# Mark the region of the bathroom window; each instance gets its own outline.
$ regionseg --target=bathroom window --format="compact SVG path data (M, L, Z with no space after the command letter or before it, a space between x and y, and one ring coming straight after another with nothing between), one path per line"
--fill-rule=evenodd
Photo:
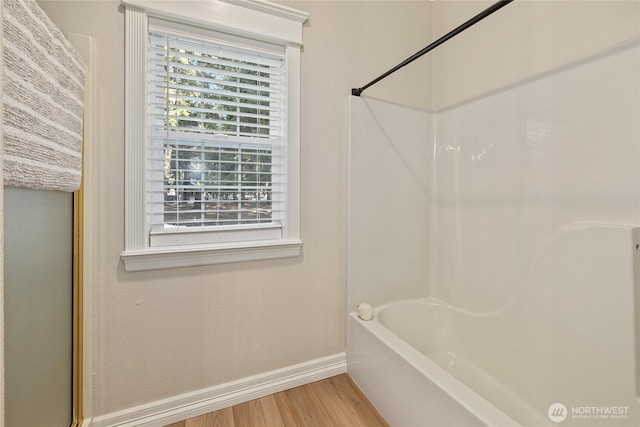
M188 10L173 10L175 2L126 0L126 139L125 250L122 255L127 271L145 270L296 256L300 254L299 219L299 60L302 24L306 14L269 3L240 0L210 0L190 3ZM210 7L214 5L220 16L211 16Z
M190 32L172 23L151 19L149 29L147 72L147 175L147 211L150 233L150 246L155 247L177 244L268 240L281 239L286 211L286 115L284 57L284 47L209 31Z

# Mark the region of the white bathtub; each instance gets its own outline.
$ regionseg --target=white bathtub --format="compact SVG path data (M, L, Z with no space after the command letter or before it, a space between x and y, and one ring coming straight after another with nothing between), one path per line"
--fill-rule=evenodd
M510 302L491 312L468 312L432 299L397 301L376 307L374 321L362 321L353 313L349 318L349 334L347 350L348 373L392 426L403 427L416 426L453 427L487 425L492 427L557 425L548 415L549 407L561 403L567 411L561 426L618 427L640 425L640 328L636 327L640 306L640 287L633 289L640 280L640 266L633 259L639 253L634 249L640 238L640 230L627 226L584 224L562 231L544 251L521 290Z
M347 355L349 374L390 424L397 427L530 426L534 427L558 425L549 419L548 410L553 403L564 403L568 418L561 423L566 426L638 426L638 403L633 390L633 372L628 365L634 360L623 360L613 348L609 355L614 363L590 370L584 366L600 361L585 355L578 360L564 348L558 349L569 356L562 360L549 356L548 347L554 347L554 337L547 336L540 352L531 350L537 343L534 334L519 340L515 337L503 345L496 345L498 340L507 338L510 330L521 328L522 323L513 316L511 323L503 321L509 310L503 313L477 316L446 307L437 301L425 299L393 302L376 308L374 321L361 321L354 312L350 317L350 337ZM621 413L619 417L584 416L584 411L591 407ZM582 379L577 379L574 372L583 372ZM545 321L540 321L541 328L546 329ZM577 366L573 372L568 365Z
M517 381L513 378L522 365L532 367L535 363L532 359L540 356L527 350L526 362L514 354L514 345L522 346L515 337L510 337L511 344L500 344L496 341L509 339L509 329L513 330L515 315L509 323L503 318L509 312L485 314L471 314L443 305L439 300L420 300L395 302L377 309L378 323L415 349L433 363L472 390L492 406L488 410L470 400L460 403L490 425L515 425L538 426L553 425L546 413L548 404L542 403L543 407L536 409L526 396L516 393ZM413 325L434 325L433 329L417 328ZM532 386L541 379L528 379L528 386ZM503 328L496 326L497 321L503 324ZM509 419L500 418L506 414ZM522 341L530 341L529 336ZM538 371L537 375L545 375Z
M390 424L397 427L422 426L446 427L479 426L519 426L517 422L497 408L446 369L447 354L438 348L438 326L443 324L442 311L425 300L396 302L375 309L375 318L371 321L362 321L352 312L350 319L350 337L347 355L349 374ZM434 325L434 328L411 328L415 325ZM387 327L394 328L393 332Z

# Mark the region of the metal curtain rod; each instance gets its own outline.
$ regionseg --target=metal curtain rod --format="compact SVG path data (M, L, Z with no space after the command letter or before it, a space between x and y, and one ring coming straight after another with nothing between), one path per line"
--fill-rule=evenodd
M500 0L453 30L441 37L399 64L362 87L352 89L352 95L356 96L360 96L363 91L396 71L412 62L470 27L513 1L514 0Z

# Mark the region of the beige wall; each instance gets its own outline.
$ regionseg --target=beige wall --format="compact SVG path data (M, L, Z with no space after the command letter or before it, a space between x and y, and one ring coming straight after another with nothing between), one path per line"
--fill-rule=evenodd
M578 60L636 36L640 33L640 2L636 0L600 0L596 1L576 0L553 1L539 0L519 0L510 4L450 41L444 47L433 51L433 109L442 109ZM433 3L433 36L440 36L490 5L495 1L438 0Z
M302 222L303 254L300 258L136 273L125 273L119 255L123 248L124 83L123 76L124 16L117 1L71 1L41 0L42 7L64 32L87 34L95 38L97 67L95 80L97 103L92 165L92 204L89 214L93 224L90 266L94 274L90 285L94 293L93 363L95 374L95 415L101 415L233 380L344 351L345 327L345 221L346 97L352 87L363 84L422 47L429 36L429 13L431 5L427 2L350 2L298 1L284 4L312 13L304 29L304 51L302 55ZM397 78L372 91L370 95L416 106L428 106L428 69L426 62L407 72L412 79L411 85Z

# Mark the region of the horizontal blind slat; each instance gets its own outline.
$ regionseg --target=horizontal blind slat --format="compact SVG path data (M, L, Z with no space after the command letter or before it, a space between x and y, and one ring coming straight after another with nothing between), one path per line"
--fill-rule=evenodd
M246 69L237 69L233 70L227 69L218 69L199 66L184 66L184 64L179 64L175 62L168 62L162 58L151 62L150 70L154 70L150 75L164 76L167 72L174 76L195 79L199 78L205 81L220 83L232 84L238 80L221 80L220 78L229 78L246 80L268 84L277 84L280 80L282 74L279 69L266 69L260 70L260 74L253 74Z
M149 32L152 34L159 34L181 40L188 40L193 43L201 43L208 47L214 46L227 48L233 50L240 50L258 55L264 55L276 57L280 57L284 55L284 46L281 44L276 44L262 40L250 39L228 33L223 33L217 31L166 20L161 18L149 17Z
M239 112L231 110L225 110L211 109L193 106L182 106L171 104L168 110L163 108L163 113L151 111L151 116L157 118L168 116L172 118L192 117L190 116L175 115L180 113L184 114L186 113L203 114L211 116L217 116L217 119L227 123L231 124L240 119L270 120L265 115L248 112ZM245 121L241 122L245 127L254 124L269 128L275 130L282 128L278 125L262 125L259 123ZM272 116L270 121L274 121Z
M237 129L227 130L219 128L214 128L211 130L218 130L221 132L227 132L241 136L263 135L267 136L271 134L265 132L261 133L260 130L279 130L279 128L271 126L265 126L257 124L244 122L234 121L213 120L194 116L185 117L169 115L167 118L176 120L182 122L179 129L186 130L193 128L193 125L188 127L184 125L187 123L192 123L195 125L218 125L222 126L229 125L235 125ZM245 130L237 130L242 127ZM150 116L153 117L159 117L157 116ZM166 117L164 116L158 116L161 117Z
M282 61L279 59L273 59L264 57L257 60L246 55L239 56L219 54L208 54L204 52L193 53L186 49L177 49L173 46L168 47L163 44L156 46L151 45L148 49L150 56L150 62L154 64L179 64L182 62L175 60L178 56L185 59L196 61L201 64L207 64L213 66L227 66L233 68L237 67L246 70L261 72L267 70L271 73L277 73L282 72ZM177 55L170 55L171 51ZM250 61L245 61L248 57Z
M282 101L281 91L271 91L269 95L261 95L248 93L239 91L239 88L233 91L224 89L207 88L171 82L170 84L158 84L155 88L151 89L151 93L157 97L161 96L162 98L173 97L180 99L197 101L208 100L216 100L221 103L228 102L238 102L237 99L243 99L253 102L245 105L260 105L260 101L272 103L271 102ZM208 97L204 95L213 95L213 97ZM232 98L225 100L224 97Z
M195 229L237 224L279 224L286 209L285 198L286 168L282 137L286 114L284 98L284 60L282 55L259 53L251 47L245 51L237 46L208 44L201 41L169 34L150 34L148 85L149 143L147 166L148 183L147 200L151 228L178 228Z
M194 143L200 144L205 149L214 149L223 147L226 149L236 149L241 146L243 149L266 150L271 149L275 150L280 149L283 145L283 139L279 137L275 137L271 136L263 138L249 137L240 137L212 132L180 132L175 129L167 129L159 130L150 126L150 132L149 139L153 146L147 148L149 152L163 151L167 145L173 145L187 143L193 144Z
M167 34L160 34L160 32L151 32L149 39L149 50L156 51L171 49L197 53L213 57L221 57L244 62L250 64L262 61L266 65L277 66L284 57L284 50L268 52L248 47L237 47L227 46L217 43L204 43L198 40L178 37Z

